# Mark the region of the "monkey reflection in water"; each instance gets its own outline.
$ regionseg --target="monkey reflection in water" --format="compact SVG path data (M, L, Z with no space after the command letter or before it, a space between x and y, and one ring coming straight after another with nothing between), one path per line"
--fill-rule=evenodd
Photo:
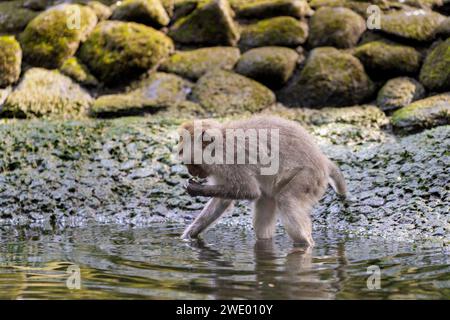
M257 239L269 239L273 237L278 215L293 243L314 246L310 213L312 207L322 198L329 183L339 195L346 197L346 184L343 176L338 167L323 154L307 131L295 122L272 116L255 116L249 119L232 121L223 124L211 119L193 121L183 124L180 128L179 154L191 175L198 178L207 179L206 184L190 178L185 187L190 196L212 197L201 212L183 234L181 238L195 238L232 206L234 200L246 199L254 201L253 224Z

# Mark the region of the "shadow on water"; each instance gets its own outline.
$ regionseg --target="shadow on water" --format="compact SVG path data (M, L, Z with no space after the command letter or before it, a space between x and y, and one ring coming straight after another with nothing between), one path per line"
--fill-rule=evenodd
M330 232L319 232L316 236L316 246L312 249L293 247L289 239L281 233L272 241L255 241L251 232L238 227L217 226L206 234L203 240L183 241L179 239L182 226L162 225L146 228L134 228L95 224L84 227L46 232L29 230L7 229L0 231L0 299L32 299L41 298L60 299L83 298L100 299L104 298L191 299L291 299L404 298L450 298L450 270L448 250L438 244L420 243L398 243L379 240L345 238ZM367 281L371 274L367 271L369 266L380 267L380 288L368 288ZM74 288L68 280L79 275L69 272L71 268L79 271L80 289Z

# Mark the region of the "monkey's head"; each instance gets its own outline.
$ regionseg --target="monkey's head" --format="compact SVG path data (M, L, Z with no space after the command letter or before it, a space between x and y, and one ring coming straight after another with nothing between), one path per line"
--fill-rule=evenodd
M208 134L208 131L213 130L221 130L222 126L219 122L211 119L205 119L203 120L196 120L183 123L178 130L179 135L178 152L179 156L187 168L191 175L201 178L205 178L209 176L209 174L203 160L203 151L205 147L213 141L212 135ZM194 159L196 153L199 155Z

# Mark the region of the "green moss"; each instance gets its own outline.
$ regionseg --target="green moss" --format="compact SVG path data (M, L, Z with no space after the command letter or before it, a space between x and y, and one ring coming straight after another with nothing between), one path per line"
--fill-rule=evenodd
M97 80L90 72L85 65L84 65L75 57L71 57L64 61L64 62L60 68L60 71L64 74L70 77L81 84L88 86L94 86L98 84Z
M395 128L402 131L414 131L418 129L428 128L440 125L450 124L450 94L448 93L426 98L415 102L394 112L391 121Z
M74 54L78 48L80 42L84 40L97 23L97 18L94 12L89 8L76 5L61 5L50 9L42 13L30 22L20 37L20 41L23 49L25 60L32 65L48 67L49 68L57 68L68 58ZM77 11L81 13L80 28L70 28L68 23Z
M266 18L278 16L291 16L299 18L312 15L312 11L306 0L230 0L230 4L235 11L237 16L240 18Z
M156 27L159 27L169 25L170 19L167 13L159 0L126 0L116 6L112 14L112 19L115 20L132 21Z
M109 21L105 21L98 24L87 41L81 47L79 53L79 57L100 80L110 84L117 82L122 82L134 78L155 66L172 51L174 47L171 39L162 33L150 27L130 22Z
M369 98L372 95L374 87L372 82L365 72L364 68L358 59L347 53L342 52L330 47L316 48L311 52L299 76L294 80L284 89L280 93L279 97L281 101L291 106L302 107L346 106L358 104Z
M423 86L416 80L412 78L404 77L398 77L390 80L382 87L378 93L377 100L377 105L383 110L394 110L405 106L410 104L414 101L423 98L425 95L425 90Z
M249 111L253 112L262 110L275 102L275 96L271 90L255 81L229 71L217 69L207 73L202 77L198 81L192 92L192 100L201 104L207 110L219 115L224 115Z
M177 20L169 32L169 35L177 42L191 44L231 45L235 45L239 38L239 34L238 29L233 20L233 13L227 1L225 0L211 0L207 1L201 1L197 7L192 13Z
M280 46L295 47L304 43L308 35L308 26L305 22L296 20L295 18L289 17L277 17L275 18L265 19L243 27L241 38L239 45L245 48L249 48L265 46Z
M445 16L432 11L426 10L419 9L412 11L395 11L382 15L381 20L381 31L397 36L418 41L429 41L433 40L440 24L445 20Z
M1 115L11 117L30 117L53 116L59 116L70 117L83 115L90 105L92 101L90 95L86 92L69 78L61 74L57 71L50 71L45 69L33 68L27 71L17 88L9 95L2 109Z
M112 14L112 12L111 8L98 1L88 1L86 5L95 13L99 21L107 20Z
M397 44L392 42L384 41L372 41L355 48L353 53L364 65L369 72L386 77L395 74L413 74L419 71L421 61L421 55L417 50L412 47Z
M194 50L177 52L161 64L160 70L176 74L194 80L196 80L204 74L214 68L219 68L231 70L241 55L239 49L231 47L210 47L208 48L203 48Z
M0 2L0 34L5 33L21 32L26 26L38 13L28 9L22 7L22 1L9 1L5 2Z
M362 17L351 10L346 8L339 8L323 7L316 11L310 22L310 33L308 41L309 45L313 47L324 46L333 46L339 48L346 48L353 47L358 41L360 37L366 28L365 22Z
M428 89L434 91L443 91L450 90L450 38L433 48L426 58L420 72L420 80L424 85Z
M256 80L270 87L278 88L285 84L294 72L299 56L295 50L283 47L260 47L245 52L238 62L235 69L236 72L243 75Z
M0 36L0 88L8 86L16 82L19 78L21 71L22 52L19 44L14 37L10 36Z

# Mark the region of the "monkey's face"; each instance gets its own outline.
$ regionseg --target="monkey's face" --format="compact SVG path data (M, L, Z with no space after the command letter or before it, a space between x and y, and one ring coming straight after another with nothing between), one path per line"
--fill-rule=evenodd
M208 174L198 165L187 164L186 166L190 175L203 179L208 177Z

